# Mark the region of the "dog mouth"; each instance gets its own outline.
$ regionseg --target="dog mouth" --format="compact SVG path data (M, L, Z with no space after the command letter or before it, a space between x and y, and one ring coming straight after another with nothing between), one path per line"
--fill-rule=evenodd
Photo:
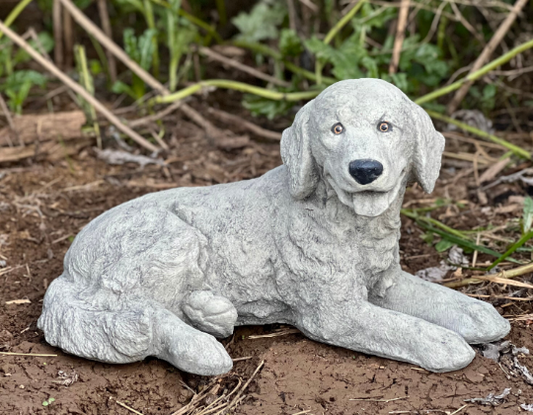
M394 201L398 194L402 184L401 180L398 181L393 188L387 191L372 190L355 192L350 195L353 209L356 214L360 216L375 217L380 215L386 211Z
M331 174L327 176L328 181L336 193L342 203L352 208L357 215L369 217L377 217L386 211L391 205L397 197L401 188L404 183L406 169L403 169L397 180L392 187L385 189L360 190L352 191L345 190L338 186Z

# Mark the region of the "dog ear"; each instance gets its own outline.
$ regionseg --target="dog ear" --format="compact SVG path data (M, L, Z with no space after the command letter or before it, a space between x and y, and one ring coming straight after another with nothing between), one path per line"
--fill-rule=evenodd
M439 175L441 163L441 159L444 148L445 142L443 135L436 130L429 115L419 106L415 104L413 124L415 138L414 163L416 178L426 193L432 193L435 183Z
M284 130L281 141L281 157L288 170L289 176L290 194L297 199L303 199L309 196L315 189L319 179L316 163L311 151L309 131L310 114L313 101L311 101L299 110L291 127Z

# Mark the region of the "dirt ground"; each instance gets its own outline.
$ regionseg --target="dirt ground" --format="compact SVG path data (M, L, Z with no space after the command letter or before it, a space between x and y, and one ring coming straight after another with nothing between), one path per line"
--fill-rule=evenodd
M46 287L62 272L62 259L74 236L92 219L109 208L145 193L175 186L201 186L255 177L281 163L278 143L252 141L241 149L222 150L210 144L196 126L180 118L173 124L171 162L164 167L149 165L142 169L135 165L111 166L97 159L90 148L53 164L46 162L23 163L0 169L0 260L6 261L0 269L0 352L29 353L33 356L0 355L0 414L132 414L125 405L145 415L170 414L185 407L196 393L205 393L196 407L200 409L249 379L263 360L263 366L244 391L244 399L231 412L241 414L329 414L333 415L370 414L517 414L523 412L518 405L533 403L533 390L518 373L502 363L478 355L470 367L453 373L433 374L413 366L316 343L301 335L276 326L238 328L233 338L224 341L232 358L247 358L236 362L230 374L214 378L189 375L156 358L126 365L102 364L67 355L47 344L36 325ZM464 201L465 207L459 212L444 207L437 212L442 222L460 229L472 229L478 224L506 222L520 214L510 198L525 196L529 189L507 184L490 192L482 207L465 163L445 162L435 195L425 195L416 186L407 191L406 206L422 206L439 196ZM421 239L422 230L404 216L401 251L403 267L410 272L437 265L446 254L439 254ZM533 348L531 320L513 321L509 339L518 347ZM531 313L530 301L514 302L498 300L492 302L505 316ZM501 394L507 387L511 392L495 406L464 402L468 399ZM510 289L483 285L483 290L469 292L504 294ZM525 367L533 367L531 356L519 354L517 358ZM249 338L254 335L279 334L282 336ZM479 264L491 259L480 254ZM39 357L34 354L50 354L54 356Z

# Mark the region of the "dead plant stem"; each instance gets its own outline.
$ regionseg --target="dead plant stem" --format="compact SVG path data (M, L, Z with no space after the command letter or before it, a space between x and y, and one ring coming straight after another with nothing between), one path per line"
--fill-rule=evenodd
M104 32L108 38L112 39L112 32L110 20L106 0L98 0L97 2L99 14L102 26ZM106 50L106 54L108 63L108 67L110 80L113 84L117 79L117 75L116 62L114 57L112 53L108 50Z
M393 50L392 57L389 67L389 74L391 75L396 73L400 59L402 46L405 36L405 31L409 12L410 0L402 0L401 6L399 11L397 28L396 33Z
M514 22L517 16L523 8L528 2L528 0L517 0L512 9L481 53L474 63L469 73L470 75L480 69L503 39ZM466 95L472 84L472 82L467 82L460 87L451 101L448 105L447 110L448 114L452 114Z
M91 95L80 85L75 82L52 63L48 61L17 34L0 22L0 30L10 38L14 42L25 51L36 61L47 70L59 79L70 88L80 95L93 106L106 118L120 130L146 149L153 151L158 151L158 148L146 140L130 128L124 124L102 104Z

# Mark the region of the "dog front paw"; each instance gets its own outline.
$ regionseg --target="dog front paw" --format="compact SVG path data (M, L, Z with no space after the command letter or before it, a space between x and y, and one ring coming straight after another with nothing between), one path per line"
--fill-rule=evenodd
M475 352L466 342L461 336L452 331L445 329L440 329L424 339L425 341L421 343L418 355L421 356L420 366L427 370L440 373L445 372L449 372L461 369L471 363L475 356Z
M506 319L501 316L491 304L472 299L472 301L464 305L463 308L454 319L451 329L459 334L470 344L484 344L499 340L507 335L510 330L510 324Z

